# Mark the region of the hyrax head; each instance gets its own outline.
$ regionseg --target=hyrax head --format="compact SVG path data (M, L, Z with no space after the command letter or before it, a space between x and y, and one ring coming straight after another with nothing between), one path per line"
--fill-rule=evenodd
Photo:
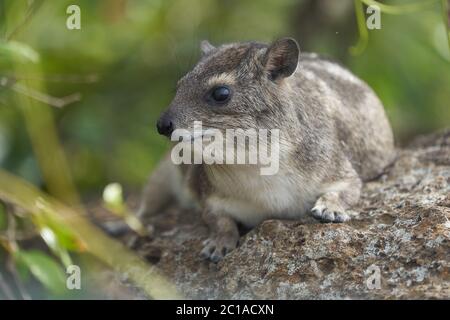
M161 116L156 125L159 133L170 137L174 129L183 129L192 130L195 121L201 121L203 129L217 129L225 131L227 129L241 129L276 128L283 115L283 106L286 102L286 93L287 88L283 80L293 74L297 67L299 55L299 47L296 41L290 38L284 38L274 42L270 45L252 42L229 44L215 47L206 41L202 41L201 46L202 56L197 65L178 82L176 94L168 109Z

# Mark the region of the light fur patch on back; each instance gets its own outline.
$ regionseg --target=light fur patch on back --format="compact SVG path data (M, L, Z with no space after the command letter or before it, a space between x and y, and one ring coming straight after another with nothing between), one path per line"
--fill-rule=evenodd
M317 79L316 75L311 71L306 69L303 69L301 73L306 79L312 81Z
M222 74L215 75L211 77L207 80L207 84L212 87L218 85L231 85L235 84L236 80L235 75L232 73L220 73Z
M355 76L352 73L338 65L338 64L327 61L315 61L311 62L308 62L308 66L309 65L314 68L314 67L325 71L334 76L342 79L349 82L357 84L361 84L361 81Z

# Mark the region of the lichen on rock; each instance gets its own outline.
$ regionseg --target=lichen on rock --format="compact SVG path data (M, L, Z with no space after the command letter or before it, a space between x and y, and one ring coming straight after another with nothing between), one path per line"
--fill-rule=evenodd
M347 223L336 224L307 223L295 221L268 220L241 237L239 247L218 264L203 261L199 255L202 241L208 237L207 228L195 213L172 208L160 215L148 218L147 222L155 225L154 237L138 239L133 246L136 251L163 270L176 284L182 293L188 298L209 299L217 298L234 299L317 299L380 298L385 299L450 298L450 129L439 133L418 138L409 147L399 150L397 160L381 177L364 185L361 201L353 210L361 213L359 217Z

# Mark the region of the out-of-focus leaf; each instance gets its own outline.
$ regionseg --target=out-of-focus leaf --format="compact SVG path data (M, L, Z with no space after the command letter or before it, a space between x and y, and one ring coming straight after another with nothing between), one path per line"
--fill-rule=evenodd
M13 41L6 42L2 41L4 42L0 42L0 58L7 59L12 61L31 62L35 63L39 62L40 58L39 54L33 48L26 44L21 42Z
M106 208L116 215L124 219L125 223L133 230L139 234L139 235L144 236L147 234L147 231L140 221L128 208L123 198L123 193L122 186L118 183L109 183L105 188L103 194L103 200Z
M434 31L431 38L433 42L433 45L436 50L440 55L440 56L448 61L450 61L450 51L449 42L447 42L447 36L445 26L441 23L436 23L434 30Z
M118 183L109 183L105 188L103 194L103 200L105 204L106 207L114 213L122 217L124 216L125 205L124 204L122 186Z
M17 251L15 254L15 258L27 266L33 276L47 288L51 293L59 295L63 293L66 289L65 284L65 275L60 265L54 260L50 257L39 251L35 250L28 251Z
M3 204L1 202L0 204L0 230L5 230L7 226L7 217L5 208Z
M51 218L45 214L35 216L34 220L35 224L39 226L40 230L47 230L40 236L42 236L51 249L53 249L52 247L57 242L60 247L67 250L74 251L82 251L85 249L84 246L71 231L65 226ZM46 241L49 240L51 244Z
M40 229L40 234L43 239L52 251L59 257L61 261L66 267L72 264L72 262L69 254L67 250L62 246L61 245L57 236L53 231L53 230L48 227L44 227Z
M30 271L28 266L24 261L20 259L16 259L15 264L15 269L21 281L25 283L25 282L29 281L31 274L30 276Z

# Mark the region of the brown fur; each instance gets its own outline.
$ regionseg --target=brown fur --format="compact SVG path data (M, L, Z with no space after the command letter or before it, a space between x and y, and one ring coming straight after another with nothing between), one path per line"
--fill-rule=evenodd
M143 198L141 213L159 211L162 203L176 198L188 203L192 201L197 204L212 231L211 239L206 243L202 255L214 261L220 260L226 253L237 245L238 237L235 220L252 227L267 218L300 218L307 213L324 222L343 222L350 218L347 210L358 201L362 181L378 176L394 157L394 149L392 132L381 103L375 94L365 83L337 64L310 54L299 54L298 46L294 39L285 38L268 45L254 42L223 45L216 48L206 42L201 43L203 54L198 64L178 82L176 95L164 115L172 120L176 128L192 128L193 121L202 121L204 127L221 129L280 129L281 151L280 170L275 176L261 176L255 168L243 165L187 165L181 170L170 163L162 166L153 175ZM226 105L219 106L210 105L205 98L211 84L226 80L232 91L232 97ZM166 196L151 195L148 190L157 194L166 191ZM172 188L161 187L162 182Z

